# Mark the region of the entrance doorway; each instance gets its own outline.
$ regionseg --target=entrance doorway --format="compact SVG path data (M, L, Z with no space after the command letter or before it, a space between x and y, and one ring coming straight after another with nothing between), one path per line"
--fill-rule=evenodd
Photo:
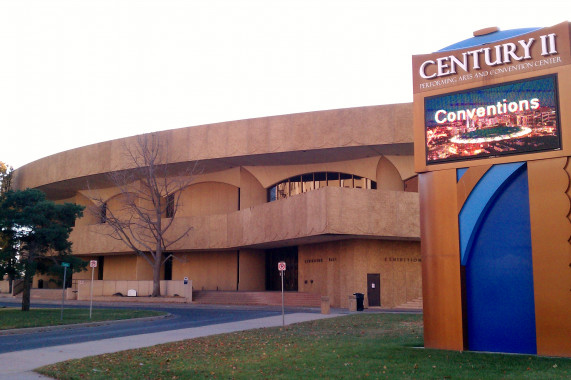
M281 278L280 273L278 270L278 263L283 260L286 264L286 270L284 273L284 291L298 291L298 250L297 246L266 250L266 290L271 291L281 291Z
M168 257L164 263L164 280L168 281L172 280L173 257L173 256L168 253L164 254Z
M367 274L367 294L369 306L381 306L380 291L380 274Z

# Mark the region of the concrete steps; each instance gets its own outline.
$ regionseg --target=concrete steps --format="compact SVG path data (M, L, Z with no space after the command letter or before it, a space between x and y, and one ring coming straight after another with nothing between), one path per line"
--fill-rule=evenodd
M193 303L204 304L248 305L281 305L281 292L237 292L215 291L195 291L193 294ZM318 294L295 292L284 292L284 306L312 307L321 307L321 296Z
M403 304L397 306L393 309L412 310L422 310L423 308L423 299L424 298L421 297L414 299L407 302Z

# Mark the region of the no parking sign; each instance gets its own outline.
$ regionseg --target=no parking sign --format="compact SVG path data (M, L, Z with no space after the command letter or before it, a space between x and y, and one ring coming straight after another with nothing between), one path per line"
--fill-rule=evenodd
M281 286L282 306L282 326L285 326L285 322L284 301L284 273L286 269L286 264L284 261L280 261L279 263L278 261L278 270L280 271L281 281Z

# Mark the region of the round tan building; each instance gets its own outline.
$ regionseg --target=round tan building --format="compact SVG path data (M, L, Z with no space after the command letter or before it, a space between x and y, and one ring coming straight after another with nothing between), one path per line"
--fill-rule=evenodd
M278 261L286 261L284 284L291 305L319 305L321 296L328 296L333 307L348 307L350 296L357 292L365 294L365 306L399 307L422 296L419 227L419 201L413 159L412 104L396 104L267 117L184 128L153 133L167 148L164 162L175 176L187 184L177 193L178 209L173 223L175 231L191 227L190 232L170 247L160 275L166 281L192 280L195 302L271 303L273 292L281 289L281 280L277 265ZM109 173L128 173L136 167L126 154L126 147L137 142L137 136L90 145L43 158L17 169L14 181L16 188L38 188L55 202L75 202L93 210L95 198L104 201L106 213L119 213L124 195ZM105 234L105 218L87 211L78 221L71 236L74 254L98 264L93 274L98 283L98 296L112 296L122 286L152 280L152 265L121 242ZM73 274L73 287L84 285L92 278L90 271ZM149 293L139 286L139 296ZM33 283L38 286L39 276Z

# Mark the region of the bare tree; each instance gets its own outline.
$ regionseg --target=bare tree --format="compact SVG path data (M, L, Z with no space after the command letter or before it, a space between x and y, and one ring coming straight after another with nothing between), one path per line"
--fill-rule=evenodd
M160 285L160 268L171 256L165 254L171 246L188 235L193 228L189 225L175 235L171 229L180 204L181 191L189 185L196 165L175 171L173 165L167 163L167 146L156 133L138 136L136 143L129 146L125 145L125 154L135 168L110 173L109 178L112 185L120 190L121 208L108 207L106 200L99 196L91 196L95 206L92 211L106 226L104 234L122 242L128 247L144 258L153 268L153 286L152 297L161 296Z

